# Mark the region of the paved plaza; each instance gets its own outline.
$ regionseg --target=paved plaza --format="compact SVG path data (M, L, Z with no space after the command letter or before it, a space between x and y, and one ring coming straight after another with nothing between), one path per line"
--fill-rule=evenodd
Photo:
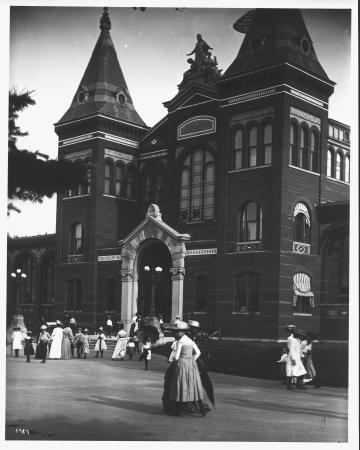
M43 364L33 358L29 365L23 356L18 358L11 357L8 347L7 362L6 432L6 439L37 440L69 440L190 441L268 441L347 442L347 389L324 387L316 389L309 385L304 391L297 390L287 391L280 382L211 373L216 395L216 408L209 412L206 417L192 416L170 417L162 413L161 401L163 378L167 365L166 358L153 354L149 371L145 371L143 364L136 359L132 361L111 361L110 351L105 354L104 359L94 359L94 351L88 360L53 360Z

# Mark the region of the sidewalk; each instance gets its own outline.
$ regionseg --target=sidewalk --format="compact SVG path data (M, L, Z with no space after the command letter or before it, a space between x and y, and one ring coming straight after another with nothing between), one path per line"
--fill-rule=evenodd
M332 388L326 387L318 389L309 386L303 391L287 391L280 382L247 378L215 373L210 374L215 389L216 407L204 417L196 416L169 417L162 413L161 401L163 378L167 365L165 358L153 354L149 371L145 371L143 363L138 361L111 361L111 353L106 351L103 359L95 359L93 351L87 360L49 360L45 365L34 359L28 364L23 356L18 358L11 357L8 348L7 363L6 433L6 439L37 440L136 440L213 441L268 441L347 442L347 390L343 388ZM20 434L19 429L27 429L29 434Z

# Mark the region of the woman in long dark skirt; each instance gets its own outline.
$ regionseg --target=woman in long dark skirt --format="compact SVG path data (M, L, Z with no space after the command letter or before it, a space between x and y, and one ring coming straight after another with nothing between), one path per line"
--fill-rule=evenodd
M24 355L27 357L26 362L30 363L30 356L35 354L32 343L32 333L31 331L27 331L27 336L26 334L25 338Z

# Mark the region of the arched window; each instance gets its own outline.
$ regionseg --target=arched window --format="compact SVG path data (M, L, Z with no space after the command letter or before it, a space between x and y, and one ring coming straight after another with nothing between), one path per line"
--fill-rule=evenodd
M336 179L339 180L343 180L343 167L344 163L343 159L344 159L342 154L339 150L336 154L336 173L335 171Z
M346 182L350 182L350 156L348 155L346 155L345 160L345 180Z
M107 194L112 194L112 190L113 170L113 163L109 160L108 159L105 163L104 174L104 193Z
M180 192L180 220L196 222L214 218L214 202L215 180L215 168L212 155L209 152L198 149L186 158L181 169Z
M312 171L317 172L318 170L318 135L315 131L311 131L310 138L310 145L308 161L308 169Z
M26 275L20 277L16 281L16 303L18 304L33 303L33 287L35 267L31 256L23 256L16 264L16 270L20 270L20 273Z
M70 230L69 239L69 254L79 254L83 253L83 246L84 242L83 229L82 225L80 223L77 223L73 224Z
M312 310L314 306L314 295L311 289L311 280L310 276L304 273L298 272L293 277L293 307L294 312L298 313L302 313L311 314Z
M271 124L267 124L264 129L264 164L271 164L272 162L272 126Z
M260 278L259 274L250 272L245 272L235 275L235 287L234 312L246 312L253 311L255 312L259 310L260 290Z
M298 155L297 166L303 168L307 168L307 157L308 137L308 132L306 128L305 127L301 127L300 134L300 146L298 150Z
M122 192L122 168L121 164L117 164L115 170L115 195L119 197L121 196Z
M297 131L298 131L297 127L293 122L290 126L290 164L296 166L297 164L297 143L298 135Z
M208 294L207 283L207 277L204 275L200 275L196 277L196 300L195 311L199 312L203 312L206 311L207 305L207 298Z
M302 203L299 203L295 206L293 215L294 219L294 241L301 243L306 243L310 244L310 216L306 205Z
M240 242L256 241L262 239L262 211L259 205L255 202L248 202L242 209L240 215Z
M334 177L334 152L333 150L329 148L327 152L327 176L330 177Z
M348 234L343 234L335 239L329 246L325 255L326 271L326 303L349 303L349 241Z
M87 181L86 185L83 185L83 193L88 194L92 193L91 192L92 176L92 171L91 162L90 160L86 160L87 166Z
M155 179L155 203L159 204L157 205L162 205L164 201L165 197L164 177L161 175L157 175Z
M147 176L145 180L145 202L148 204L153 203L158 204L161 210L164 204L165 196L165 188L164 177L160 174L156 174L152 173Z
M66 310L69 311L81 311L81 281L78 279L71 279L66 281Z
M51 254L47 256L42 265L41 274L40 302L43 304L49 304L53 303L54 295L54 256L55 255Z
M133 167L128 167L127 171L126 184L126 194L127 198L131 198L131 199L135 197L135 175Z
M116 297L116 283L115 279L109 277L106 281L106 310L109 311L115 311Z
M242 130L239 129L235 131L234 136L234 169L239 169L244 167L244 162L243 141L243 134Z
M249 167L253 167L257 165L258 156L257 145L257 128L253 126L250 130L249 135Z

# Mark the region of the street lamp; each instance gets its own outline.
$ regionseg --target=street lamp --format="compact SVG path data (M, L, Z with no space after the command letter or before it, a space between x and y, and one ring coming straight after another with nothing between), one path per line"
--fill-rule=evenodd
M145 267L144 265L144 270L148 276L150 280L151 286L151 290L149 314L151 316L156 316L155 299L155 289L158 278L161 274L163 270L164 269L160 266L156 266L155 268L151 268L150 266L146 265Z

